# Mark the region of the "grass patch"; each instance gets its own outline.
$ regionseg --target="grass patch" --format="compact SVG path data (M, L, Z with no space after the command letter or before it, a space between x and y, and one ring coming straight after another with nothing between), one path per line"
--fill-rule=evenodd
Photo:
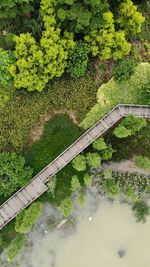
M81 135L81 130L76 126L72 123L67 115L60 115L62 116L57 116L52 119L45 124L43 135L40 140L39 140L32 144L32 146L27 149L26 150L24 154L27 164L33 168L34 170L34 174L38 173L41 170L54 159L65 149Z
M97 102L95 105L87 115L80 125L85 129L86 129L90 127L97 121L101 118L115 106L120 103L129 104L147 104L148 99L147 99L143 93L143 86L149 82L150 80L150 64L148 63L142 63L136 67L135 70L134 74L131 76L129 80L120 82L116 82L113 77L108 83L102 85L99 89L97 93Z
M93 72L89 71L82 78L78 79L71 79L67 76L55 80L49 84L47 90L40 93L38 92L17 91L15 96L6 106L1 109L0 124L1 133L0 134L0 151L15 151L19 153L29 144L30 140L30 132L39 120L40 116L50 112L53 116L53 111L57 110L61 110L65 109L75 111L78 120L80 123L95 102L96 94L95 78Z

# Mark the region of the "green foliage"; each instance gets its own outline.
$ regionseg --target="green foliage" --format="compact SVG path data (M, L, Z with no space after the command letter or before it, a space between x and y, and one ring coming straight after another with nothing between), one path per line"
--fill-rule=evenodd
M73 168L77 170L78 171L85 171L86 169L86 159L84 155L80 155L76 157L72 162L72 164Z
M19 0L13 1L5 0L1 0L0 5L0 19L8 19L17 17L18 15L27 14L32 10L31 2L32 4L33 0Z
M132 186L127 185L125 189L125 193L124 191L125 195L125 197L126 195L129 200L134 200L134 201L138 198L136 193L134 189L135 188L130 187Z
M34 174L39 172L42 169L54 159L73 142L81 135L81 133L80 129L71 122L70 118L66 115L60 115L55 117L50 120L45 124L43 134L41 138L30 146L25 152L25 157L27 162L34 170ZM51 179L51 182L53 183Z
M85 186L86 185L87 186L91 186L92 184L93 176L88 174L89 173L86 173L83 178Z
M57 17L58 20L61 25L61 28L66 29L72 32L79 33L86 33L92 30L94 30L100 27L103 12L107 11L108 7L108 4L106 0L92 0L94 1L88 0L83 0L79 1L71 0L61 0L57 1L57 10L58 8Z
M104 178L105 180L112 179L112 173L111 169L107 168L104 168L103 173Z
M148 63L142 63L137 66L134 73L130 78L130 79L121 83L116 82L113 78L108 82L100 87L97 93L97 102L95 105L87 115L80 125L82 127L85 129L89 128L91 126L97 121L101 118L107 113L115 106L118 104L122 103L127 104L147 104L148 100L148 98L143 96L143 86L145 86L150 80L150 64Z
M40 216L41 216L42 210L42 204L39 202L35 202L28 208L24 210L18 215L17 215L15 224L15 228L16 232L23 233L27 233L35 223Z
M8 150L8 146L10 151L17 151L19 154L26 146L26 145L33 142L31 138L36 137L36 133L37 125L44 125L44 118L47 118L47 116L55 117L55 111L59 111L63 113L69 113L70 110L75 112L69 114L75 114L78 121L82 120L87 112L92 106L94 104L95 98L96 89L92 73L87 73L85 76L79 79L72 79L64 77L56 80L51 84L46 92L44 91L39 94L38 92L34 93L16 92L16 98L12 98L6 105L2 110L0 118L0 125L4 125L0 129L0 150ZM58 147L60 142L64 142L65 137L66 133L69 139L69 127L67 131L65 126L64 126L65 132L59 140L60 141L55 143ZM46 152L44 158L48 157L51 151L51 148L48 150L45 145ZM79 136L81 135L81 129L77 134L75 139L72 139L72 142ZM59 128L55 132L50 138L54 138ZM36 160L43 161L38 158L42 158L37 156ZM61 123L68 125L67 123L60 122L59 126L61 125ZM79 90L80 87L83 90ZM47 131L47 136L49 134ZM56 139L59 137L57 135ZM64 112L67 110L68 112ZM48 147L48 141L47 144Z
M71 184L71 191L73 192L77 191L81 189L81 184L80 183L77 175L75 175L72 177Z
M4 86L8 86L9 85L11 81L11 77L9 73L8 69L11 63L12 62L11 57L9 52L4 50L1 47L0 50L0 85Z
M132 208L134 212L136 217L137 217L137 221L140 222L145 222L146 220L146 215L147 217L150 213L149 206L143 201L138 201L136 202L135 202Z
M47 183L48 191L47 189L48 194L51 194L53 198L55 197L56 183L56 174L55 176L51 178L49 182Z
M126 128L125 126L121 125L120 125L114 129L113 133L116 137L121 138L125 138L131 135L132 135L132 134L131 130Z
M144 156L135 156L134 159L134 161L137 167L142 168L148 170L150 170L150 159L148 157Z
M67 72L71 74L69 75L73 78L77 78L83 76L85 72L87 69L88 64L88 60L89 46L84 42L78 42L75 47L75 48L69 58L69 59L67 67Z
M100 150L100 155L102 160L108 160L112 158L113 152L115 152L115 150L110 146L112 145L108 145L107 148L108 149L105 149L101 151Z
M100 167L101 163L101 159L98 153L90 153L90 152L87 154L86 155L87 164L91 167L95 168Z
M68 198L66 199L61 202L60 209L63 215L63 216L67 218L68 217L72 214L73 208L71 199Z
M118 184L115 183L113 179L108 179L104 181L104 189L105 193L109 196L115 196L119 195L120 191Z
M84 196L82 192L80 195L79 193L78 200L81 206L83 206L85 204L86 200L85 194Z
M120 126L117 126L113 132L116 137L121 138L125 138L131 135L133 135L138 132L143 128L147 126L147 122L145 118L136 117L132 115L125 117L119 125Z
M135 6L131 0L126 0L121 3L120 2L118 13L118 17L117 22L121 28L125 31L128 36L133 36L137 33L140 33L141 31L142 25L145 19L139 11L137 11L137 6Z
M23 234L17 234L17 237L16 235L15 239L12 240L8 248L8 252L7 253L8 257L8 261L12 261L19 253L23 245L24 245L25 237Z
M20 187L24 186L30 179L32 174L32 170L28 167L25 167L25 161L24 157L18 155L14 153L5 152L1 152L3 153L0 153L0 196L9 196L16 190Z
M95 141L92 143L94 149L99 151L107 148L107 146L105 142L103 137L99 138Z
M55 26L55 19L53 6L52 2L48 3L47 0L41 0L41 15L43 19L44 25L44 30L40 41L40 45L36 43L36 41L33 36L29 33L21 34L18 38L18 36L13 37L16 44L16 48L15 52L16 62L10 68L10 72L14 80L14 86L19 89L20 88L25 88L29 91L33 91L36 90L40 92L44 89L49 80L53 78L54 76L59 77L62 75L67 64L67 60L69 53L73 48L75 44L73 41L73 35L70 33L64 32L63 36L60 34L61 30Z
M135 67L136 65L134 60L129 58L123 58L123 59L117 62L116 64L113 72L115 80L120 81L128 80L130 77L134 72Z
M85 40L89 43L91 47L91 51L94 56L98 55L101 59L105 60L106 59L112 58L115 60L120 59L124 56L129 54L130 50L130 44L126 41L124 32L122 31L115 32L113 14L109 11L105 13L103 13L103 26L101 29L95 30L90 32L89 35L85 36Z

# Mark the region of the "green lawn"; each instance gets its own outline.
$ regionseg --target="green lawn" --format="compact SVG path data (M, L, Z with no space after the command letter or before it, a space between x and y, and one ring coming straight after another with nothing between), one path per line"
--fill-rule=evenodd
M147 100L144 96L142 87L150 81L150 64L148 63L142 63L136 67L135 72L130 78L129 80L121 82L116 82L113 77L109 82L108 82L100 87L97 93L97 102L90 112L88 112L85 118L80 125L85 129L90 127L91 126L108 112L115 106L120 103L127 104L147 104L148 98Z

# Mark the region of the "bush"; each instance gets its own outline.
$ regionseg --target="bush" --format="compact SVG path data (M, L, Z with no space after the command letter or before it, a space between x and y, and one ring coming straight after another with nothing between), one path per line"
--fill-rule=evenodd
M134 72L136 64L135 61L129 58L123 58L122 60L118 61L115 65L113 72L113 73L115 80L120 82L121 81L128 80L130 77Z
M73 192L77 191L81 189L81 184L80 183L77 175L75 175L72 177L71 184L71 191Z
M72 162L72 164L75 170L76 169L78 171L85 171L86 169L86 159L84 155L80 155L76 157Z
M131 130L128 129L122 125L120 125L114 129L113 133L116 137L121 138L125 138L131 135L131 133L132 135Z
M23 233L27 233L35 223L37 220L41 215L42 211L42 207L43 207L41 203L39 202L35 202L28 208L24 210L18 215L16 217L15 228L16 232Z
M95 168L100 167L101 163L101 159L98 153L90 153L86 154L86 156L87 164L91 167Z
M73 210L72 202L69 198L67 199L66 199L61 202L60 209L64 217L66 217L66 218L70 216Z
M137 167L142 168L148 170L150 170L150 159L146 157L142 156L135 156L134 159L134 161Z
M84 42L78 42L75 47L74 51L72 53L69 58L67 69L67 71L70 75L73 78L77 78L83 76L85 72L87 69L88 64L88 60L89 46Z
M7 253L8 257L8 261L11 261L17 256L21 249L24 244L25 238L25 236L21 234L17 234L17 237L16 235L15 239L12 240L8 248L8 252Z
M137 217L137 221L139 222L142 221L140 222L145 222L146 220L146 215L147 217L150 213L150 210L148 205L143 201L139 201L135 202L132 208L134 212L136 217Z
M31 179L32 173L32 169L28 168L30 167L25 167L25 161L24 157L18 155L14 153L4 152L0 154L0 196L9 196L16 190L20 187L21 187L27 184L27 182Z
M97 140L92 143L94 149L100 151L107 148L107 146L105 142L103 136L102 138L98 138Z
M83 178L84 182L85 185L88 186L92 185L93 176L88 174L89 173L86 173Z
M117 183L115 183L113 179L108 179L104 181L104 189L105 193L109 196L117 196L119 195L120 191L119 187Z

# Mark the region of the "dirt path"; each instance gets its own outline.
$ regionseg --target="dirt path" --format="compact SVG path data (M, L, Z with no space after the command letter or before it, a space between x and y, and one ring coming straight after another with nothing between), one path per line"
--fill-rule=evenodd
M76 113L73 111L65 110L66 109L62 110L57 110L50 113L47 113L43 115L41 115L39 121L32 130L31 133L31 143L32 143L40 139L43 133L44 128L44 124L55 116L58 115L68 115L73 123L73 124L77 125L79 124L76 117Z
M108 167L109 168L114 171L124 172L137 173L146 175L150 175L150 170L146 170L142 169L136 167L134 162L130 160L124 160L126 161L117 162L119 163L115 162L112 162L107 165Z

